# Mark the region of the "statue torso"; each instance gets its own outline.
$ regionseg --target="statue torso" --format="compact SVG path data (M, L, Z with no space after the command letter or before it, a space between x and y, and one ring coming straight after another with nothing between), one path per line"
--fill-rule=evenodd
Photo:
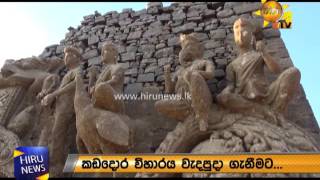
M177 79L176 86L175 85L175 90L176 94L180 94L183 98L184 96L184 94L189 92L189 88L187 83L184 79L183 77L184 73L188 70L186 68L182 67L176 72Z
M114 65L109 65L105 66L98 78L96 82L96 84L102 83L112 79L113 76L117 76L119 78L119 82L112 84L112 87L118 92L122 92L123 90L124 76L124 72L120 65L116 64L112 64Z
M268 89L268 84L264 74L264 61L260 53L256 51L250 51L237 57L232 63L232 68L235 75L235 79L236 93L238 93L244 96L245 98L255 100L260 100L260 99L265 97Z
M75 80L76 73L78 72L80 67L76 67L78 68L75 68L71 70L69 70L65 76L63 78L60 85L60 88L63 88L64 87ZM74 92L75 94L75 89L71 90L68 92L62 95L61 97L65 97L64 98L69 96L73 96Z
M205 70L205 66L206 64L205 60L196 60L188 67L181 67L177 72L177 77L178 77L175 89L175 91L177 94L181 94L183 98L184 93L189 93L189 86L184 77L184 76L187 71Z

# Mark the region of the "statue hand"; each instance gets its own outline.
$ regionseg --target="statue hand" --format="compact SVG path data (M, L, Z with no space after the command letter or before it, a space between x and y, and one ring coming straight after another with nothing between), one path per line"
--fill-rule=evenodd
M260 52L264 52L265 50L265 45L263 41L258 41L256 44L256 50Z
M53 104L52 103L55 98L56 97L52 94L50 94L46 95L43 99L42 98L41 105L46 106L51 105L49 104Z
M41 100L46 94L45 92L41 91L39 94L38 92L37 99Z

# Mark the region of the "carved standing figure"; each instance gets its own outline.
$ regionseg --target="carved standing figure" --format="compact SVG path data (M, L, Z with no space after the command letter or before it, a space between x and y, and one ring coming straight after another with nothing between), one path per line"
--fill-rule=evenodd
M165 89L166 93L172 93L174 92L182 98L182 100L160 100L155 103L155 108L160 112L172 118L182 121L186 119L190 115L194 113L196 119L199 123L200 131L206 131L208 127L208 121L210 108L212 107L212 96L207 84L206 81L214 77L214 66L212 62L207 60L202 59L204 49L200 42L195 38L193 33L189 35L181 34L180 39L182 49L179 54L179 61L182 67L177 72L171 80L170 65L164 66L165 80ZM187 94L191 94L191 100L187 98Z
M53 92L45 96L42 100L42 105L45 106L51 105L56 98L55 107L54 118L54 122L52 132L52 141L50 149L51 157L50 157L52 164L54 164L56 169L55 170L58 176L62 171L66 158L68 152L67 152L65 140L70 125L74 119L74 104L75 82L75 78L76 72L80 70L79 65L81 61L81 55L77 49L72 47L66 47L64 50L65 55L64 60L65 64L69 70L67 74L63 78L59 88Z
M234 36L235 42L240 51L240 55L227 66L226 74L228 82L227 86L217 97L218 103L234 112L240 112L253 115L256 114L260 114L278 124L277 118L274 112L278 112L281 113L285 111L289 101L291 100L298 87L300 80L300 73L298 69L294 67L291 67L282 72L278 78L269 86L264 73L264 66L273 73L280 73L280 68L274 58L269 55L261 41L256 42L257 50L255 50L253 45L254 39L253 32L254 34L254 27L248 19L242 18L236 20L233 27L234 31Z
M54 106L45 106L47 107L43 107L43 115L44 113L46 117L43 117L42 119L41 126L42 128L40 136L38 142L38 146L48 146L50 143L52 127L54 122L54 116L53 118L54 110ZM50 75L44 80L41 92L38 94L37 98L41 100L43 97L51 93L57 89L59 87L60 83L60 78L58 75L54 74L53 74L51 75Z

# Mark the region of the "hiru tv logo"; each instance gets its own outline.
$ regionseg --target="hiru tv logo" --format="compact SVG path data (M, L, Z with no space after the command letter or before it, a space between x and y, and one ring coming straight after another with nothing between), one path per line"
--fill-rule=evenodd
M264 20L263 25L263 27L267 27L270 23L272 24L272 28L277 29L281 28L282 29L290 29L292 26L292 12L290 11L285 11L289 6L286 4L282 5L276 0L261 0L262 4L261 9L259 10L254 12L255 15L262 16Z
M25 146L23 147L18 147L14 152L14 174L17 180L18 179L39 180L45 180L49 179L49 161L48 148L46 147L39 147Z

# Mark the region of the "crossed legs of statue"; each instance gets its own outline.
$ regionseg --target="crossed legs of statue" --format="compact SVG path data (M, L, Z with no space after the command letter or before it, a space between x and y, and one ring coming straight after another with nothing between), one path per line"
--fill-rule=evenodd
M243 113L243 114L259 116L261 118L267 117L268 118L272 120L276 120L269 108L261 104L257 103L251 101L246 99L240 95L235 93L231 93L227 91L225 89L218 95L217 96L217 100L219 104L228 109L232 112L237 113Z
M93 94L93 103L95 107L97 107L114 112L119 113L123 113L124 111L124 107L123 100L114 98L116 94L118 94L110 84L108 83L103 82L96 85L95 90Z

